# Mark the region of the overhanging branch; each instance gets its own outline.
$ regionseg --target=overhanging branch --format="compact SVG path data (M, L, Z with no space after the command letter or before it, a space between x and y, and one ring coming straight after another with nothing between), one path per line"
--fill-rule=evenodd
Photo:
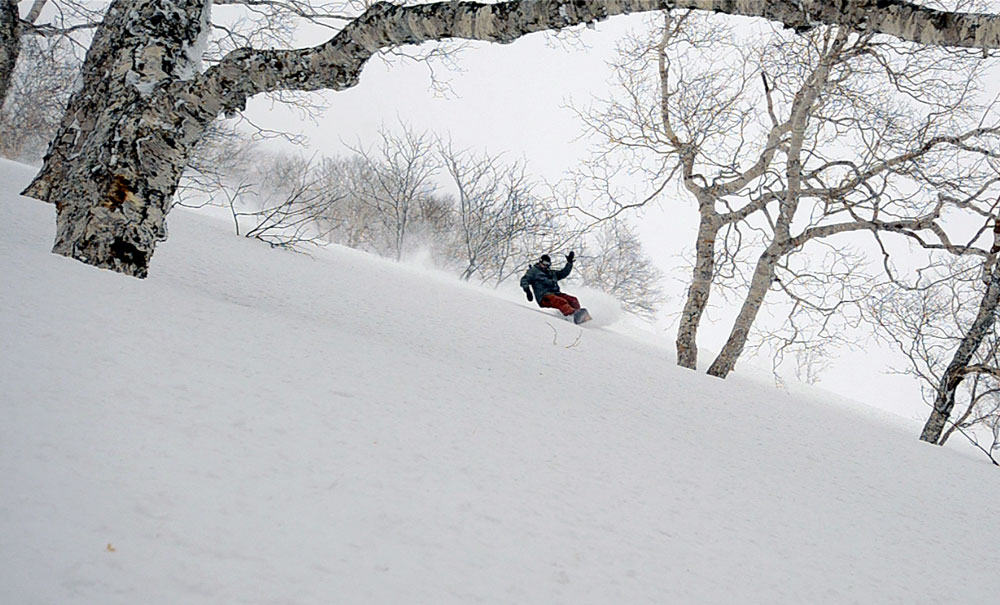
M695 9L734 15L761 17L801 30L818 24L841 25L869 32L877 32L928 45L1000 49L1000 15L984 13L963 13L940 11L902 0L857 0L834 2L827 0L520 0L490 4L475 2L442 2L405 6L378 1L326 43L312 48L297 50L267 50L239 49L204 74L200 84L219 93L226 91L223 107L229 111L243 107L248 96L279 90L342 90L356 85L363 65L377 52L394 47L455 38L507 44L527 34L593 23L617 15L672 9Z

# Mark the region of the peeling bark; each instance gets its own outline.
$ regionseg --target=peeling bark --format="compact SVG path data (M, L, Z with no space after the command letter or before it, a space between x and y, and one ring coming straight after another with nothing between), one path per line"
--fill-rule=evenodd
M944 13L899 0L861 0L829 6L818 0L577 0L522 0L492 4L453 2L400 6L387 2L375 3L326 43L302 50L236 50L204 74L194 77L188 51L207 28L208 0L115 0L97 31L83 70L84 87L72 98L58 134L49 149L44 166L25 194L55 203L58 210L56 252L101 267L143 278L157 242L166 239L165 219L174 190L194 145L216 115L242 110L251 95L280 90L342 90L356 85L364 65L378 50L453 37L507 44L527 34L595 22L615 15L672 8L690 8L768 18L799 29L821 22L845 24L929 44L1000 48L1000 16Z
M16 0L0 0L0 106L2 106L7 96L11 82L11 78L21 47L20 39L21 33L19 14Z

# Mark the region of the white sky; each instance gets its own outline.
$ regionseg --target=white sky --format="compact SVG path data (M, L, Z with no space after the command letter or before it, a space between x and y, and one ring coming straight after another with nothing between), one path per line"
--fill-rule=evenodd
M426 66L398 63L390 68L374 60L365 68L359 85L346 91L326 95L331 107L317 123L302 120L298 115L260 99L250 102L249 115L261 125L297 130L310 136L310 150L332 155L347 152L340 142L372 141L380 125L402 121L418 129L451 136L458 146L507 153L513 158L524 157L531 173L554 182L588 155L587 142L578 140L583 127L567 104L585 105L592 97L608 95L610 76L607 63L614 55L614 46L627 30L641 26L643 15L609 19L582 33L589 50L570 50L553 45L545 34L534 34L509 45L475 44L457 61L463 72L446 74L456 96L448 99L436 95L430 90ZM692 248L698 212L691 199L678 199L651 207L634 216L647 252L666 275L665 288L671 300L663 307L663 338L672 343L675 331L666 315L677 313L682 305L688 274L679 255ZM822 375L821 385L837 393L866 401L910 418L924 418L926 411L914 379L885 375L889 352L868 344L860 353L844 351L833 367ZM700 330L700 348L718 351L728 334L733 309L715 309ZM702 353L702 361L711 362L711 353ZM901 358L892 361L903 368Z

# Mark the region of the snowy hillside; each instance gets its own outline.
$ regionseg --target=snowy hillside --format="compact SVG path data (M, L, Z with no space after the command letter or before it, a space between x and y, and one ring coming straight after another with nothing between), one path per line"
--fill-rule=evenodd
M913 426L900 426L861 406L787 394L739 375L724 381L674 367L672 350L633 337L618 325L581 329L528 305L517 291L495 293L440 275L339 248L299 256L233 236L227 223L178 209L170 218L171 238L159 248L147 281L134 280L50 254L53 208L16 195L33 170L0 162L0 603L876 603L991 603L1000 595L1000 475L988 462L918 442Z

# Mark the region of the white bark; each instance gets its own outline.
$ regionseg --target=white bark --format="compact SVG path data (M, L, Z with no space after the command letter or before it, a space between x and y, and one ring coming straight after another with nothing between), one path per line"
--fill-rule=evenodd
M994 271L991 275L987 290L983 297L976 319L962 340L942 378L931 413L923 428L920 439L930 443L943 443L942 432L947 424L955 404L956 391L965 377L965 369L994 324L1000 295L1000 273Z
M716 242L720 232L725 226L742 221L764 207L761 202L751 202L736 210L719 214L715 205L728 196L733 195L764 174L771 166L783 135L791 126L787 123L775 124L769 132L767 141L756 162L750 168L730 179L721 181L709 187L699 186L692 177L694 157L683 158L685 186L698 198L700 218L695 248L695 263L690 284L679 324L676 343L678 365L691 369L697 369L697 332L700 321L707 307L715 274ZM669 123L665 116L664 123Z
M782 255L782 244L772 243L758 259L748 292L725 345L708 369L707 373L724 379L734 367L745 346L749 331L755 320L770 287L774 280L776 266Z
M992 198L982 209L988 218L976 231L983 234L993 222L993 249L978 248L932 255L931 262L911 273L914 279L904 281L892 274L886 286L874 292L867 307L874 324L907 360L908 369L898 370L921 382L924 401L932 408L921 433L921 440L942 445L957 431L996 463L1000 464L993 452L1000 450L1000 345L995 318L1000 306L1000 278L996 253L1000 251L1000 230L996 221Z
M850 0L834 2L827 0L693 0L689 2L681 0L675 5L752 16L760 16L796 28L817 24L840 25L871 33L880 33L927 45L966 47L992 49L1000 48L1000 15L993 13L959 13L937 10L902 0ZM693 5L711 5L706 7Z
M208 4L205 0L117 0L109 8L102 26L98 29L84 65L82 89L72 97L56 139L52 143L42 170L25 194L55 202L58 213L56 240L53 251L88 263L144 278L155 243L166 238L165 218L178 181L191 150L211 119L193 126L188 112L178 112L186 99L164 93L168 86L192 72L187 50L196 43L206 22L203 17Z
M660 116L663 130L673 150L678 155L685 188L697 199L700 217L695 246L695 260L683 310L681 314L676 338L677 362L682 368L697 369L697 331L707 306L716 274L716 247L720 232L726 227L742 221L763 208L763 204L750 201L740 208L721 213L716 209L721 206L731 208L731 201L727 200L764 175L771 166L783 138L791 127L789 122L779 122L775 116L765 75L763 82L772 124L762 148L750 167L743 169L734 161L732 171L724 177L715 177L710 185L701 183L701 179L695 178L695 164L703 150L688 141L681 140L671 122L669 70L666 60L666 49L671 42L672 28L669 15L661 40L657 48L660 91Z
M722 223L713 209L702 208L696 242L694 267L684 306L681 315L676 340L677 362L679 366L691 369L697 369L697 333L700 322L708 303L715 272L715 250L716 238Z
M725 345L707 371L711 375L724 379L733 370L745 346L751 328L760 310L770 286L774 283L778 262L787 255L810 241L845 233L860 231L910 233L936 228L933 222L939 219L942 206L940 204L931 214L918 218L888 222L859 219L855 221L810 228L796 236L773 240L758 259L748 292Z

